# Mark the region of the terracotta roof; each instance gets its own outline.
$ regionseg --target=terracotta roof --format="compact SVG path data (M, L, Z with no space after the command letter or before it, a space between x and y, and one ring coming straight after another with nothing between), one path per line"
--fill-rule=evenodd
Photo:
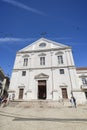
M75 69L77 70L87 70L87 67L79 67L77 68Z

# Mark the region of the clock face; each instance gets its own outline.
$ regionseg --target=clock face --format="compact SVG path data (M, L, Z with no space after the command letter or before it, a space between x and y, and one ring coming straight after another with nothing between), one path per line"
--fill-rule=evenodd
M46 45L46 43L42 43L38 46L43 47L47 46Z

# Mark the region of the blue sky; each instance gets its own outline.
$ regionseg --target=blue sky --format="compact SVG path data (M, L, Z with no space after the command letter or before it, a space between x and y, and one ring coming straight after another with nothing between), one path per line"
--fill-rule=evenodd
M4 72L7 74L11 75L14 62L16 54L17 51L28 45L38 39L41 38L41 34L42 32L46 32L46 34L45 38L68 45L72 46L73 54L75 62L76 67L85 67L87 66L87 62L86 58L87 54L87 0L0 0L0 58L0 65Z

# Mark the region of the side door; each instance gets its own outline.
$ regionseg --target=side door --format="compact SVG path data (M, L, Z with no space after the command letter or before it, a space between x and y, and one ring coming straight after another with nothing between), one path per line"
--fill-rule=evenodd
M19 89L19 99L23 99L23 95L24 89L20 88L22 89Z

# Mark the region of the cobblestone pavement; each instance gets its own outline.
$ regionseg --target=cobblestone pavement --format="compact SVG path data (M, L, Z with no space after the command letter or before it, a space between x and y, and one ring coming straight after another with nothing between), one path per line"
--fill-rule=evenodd
M19 107L21 108L13 107L9 107L9 106L2 108L0 106L0 130L87 130L87 105L83 106L79 106L76 108L63 107L59 108L27 108Z

